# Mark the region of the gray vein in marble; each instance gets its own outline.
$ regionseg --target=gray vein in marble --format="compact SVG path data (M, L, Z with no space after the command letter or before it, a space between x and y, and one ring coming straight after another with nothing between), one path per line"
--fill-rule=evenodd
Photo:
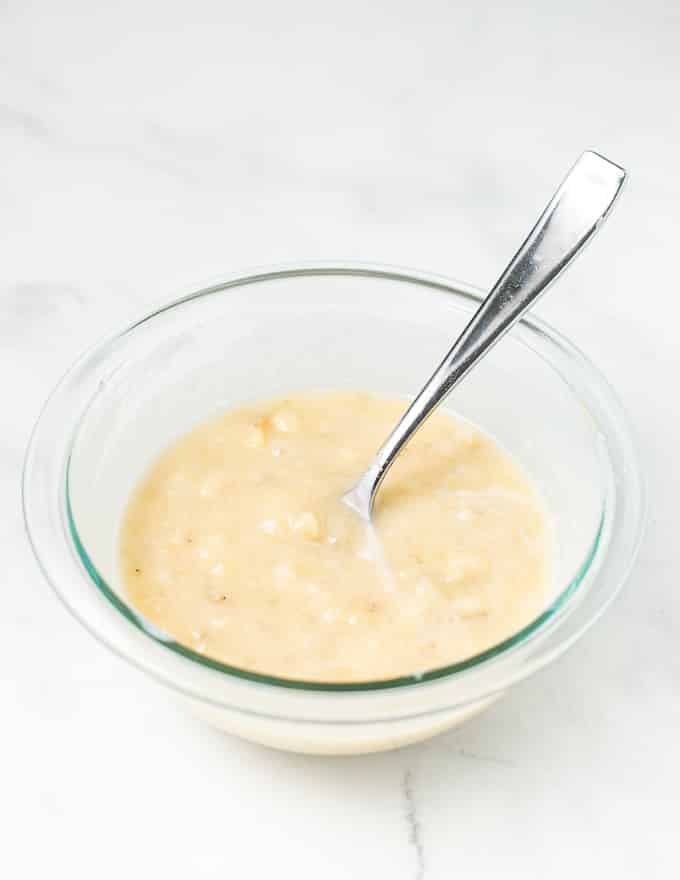
M2 340L3 352L22 348L28 338L48 333L56 327L62 328L64 322L71 319L75 310L79 310L88 305L84 292L72 285L47 282L30 281L6 285L0 284L0 340Z
M0 104L0 128L12 128L17 129L27 136L31 138L43 141L49 140L51 136L50 130L40 118L24 110L5 104Z
M415 880L423 880L425 873L425 856L421 824L417 810L417 803L414 794L412 771L408 769L404 774L402 780L402 791L405 807L405 816L409 833L409 845L414 848L416 859L416 869Z
M0 57L0 69L2 73L2 84L6 89L10 88L14 91L23 91L27 90L37 92L39 96L62 97L66 92L55 82L55 70L52 71L49 77L34 70L27 69L25 65L16 62L5 57ZM12 83L9 87L7 82Z
M457 754L463 757L478 761L512 767L517 766L514 761L489 755L484 755L464 749L455 749Z
M153 145L146 144L142 135L135 141L123 140L117 143L114 139L109 142L87 142L89 135L77 135L77 125L66 125L66 119L54 118L53 123L20 107L0 103L0 129L8 129L17 131L30 139L48 144L53 148L64 150L75 150L81 153L119 157L130 160L143 167L166 175L183 183L195 184L199 179L199 175L183 163L168 155L161 155Z
M479 762L494 764L501 766L516 767L517 763L511 759L479 753L466 748L451 745L445 742L437 742L436 746L444 751L449 752L457 756Z
M189 169L166 157L146 152L142 147L131 144L122 144L118 145L105 145L93 148L100 152L109 153L113 155L119 154L141 165L155 171L159 171L181 182L193 184L199 181L199 176Z
M171 128L154 120L148 120L145 125L145 130L148 138L165 149L169 149L176 155L194 161L197 157L208 158L218 157L224 153L225 145L222 139L216 136L199 131L193 130Z

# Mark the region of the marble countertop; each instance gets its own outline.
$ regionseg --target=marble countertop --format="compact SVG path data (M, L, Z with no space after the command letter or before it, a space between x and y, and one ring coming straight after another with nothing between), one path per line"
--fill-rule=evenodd
M680 238L677 111L680 23L676 7L665 1L603 3L507 5L431 3L206 2L30 3L9 0L0 7L0 230L0 371L4 412L0 437L0 545L4 553L0 689L3 703L0 814L3 872L14 880L40 877L291 878L425 880L465 878L677 877L677 822L680 781L680 544L677 539L680 355L675 263ZM55 379L84 347L152 305L205 279L255 264L301 259L348 258L409 265L489 285L572 160L586 147L595 147L631 169L630 185L605 232L538 310L591 356L618 390L636 427L649 485L651 518L638 562L623 595L576 648L469 724L424 745L357 759L321 759L277 753L223 736L179 713L163 692L96 644L64 611L43 582L25 541L19 503L20 468L29 431Z

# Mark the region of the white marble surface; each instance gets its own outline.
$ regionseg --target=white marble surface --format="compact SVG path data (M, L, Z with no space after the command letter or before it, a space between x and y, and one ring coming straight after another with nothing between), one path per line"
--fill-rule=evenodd
M677 539L680 431L677 261L680 205L678 88L680 24L676 5L667 0L509 4L429 2L193 2L46 3L7 0L0 7L0 378L4 411L0 436L0 545L2 552L0 819L2 875L15 880L40 877L291 878L423 880L454 878L677 877L677 822L680 785L680 545ZM167 295L238 267L301 258L345 257L412 265L488 285L576 153L592 145L630 168L631 184L607 230L539 309L592 356L618 389L637 428L649 482L652 515L639 562L621 600L573 651L464 728L422 746L360 759L314 759L271 752L219 735L177 713L164 694L92 641L62 609L41 579L24 540L18 497L21 460L30 428L52 383L85 345Z

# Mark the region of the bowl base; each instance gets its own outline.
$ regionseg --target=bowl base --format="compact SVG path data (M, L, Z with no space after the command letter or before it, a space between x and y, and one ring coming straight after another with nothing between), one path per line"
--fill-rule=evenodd
M248 718L240 713L208 706L184 697L178 698L180 705L196 718L221 731L269 748L301 754L335 756L361 755L393 750L426 740L464 723L486 709L503 695L495 694L473 704L435 715L395 721L366 723L318 724L312 722L300 723L253 716Z

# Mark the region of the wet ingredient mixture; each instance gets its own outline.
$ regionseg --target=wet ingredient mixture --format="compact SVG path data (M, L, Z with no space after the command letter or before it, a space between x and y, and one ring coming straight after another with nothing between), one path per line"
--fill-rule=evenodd
M418 674L468 658L509 637L532 620L545 606L549 557L544 510L535 492L511 458L490 438L465 421L440 412L431 417L393 466L379 493L372 530L338 500L357 479L403 411L407 403L359 392L298 395L232 410L192 430L166 450L152 466L131 498L122 525L120 562L130 602L156 626L195 651L236 667L280 677L330 682L355 682Z

